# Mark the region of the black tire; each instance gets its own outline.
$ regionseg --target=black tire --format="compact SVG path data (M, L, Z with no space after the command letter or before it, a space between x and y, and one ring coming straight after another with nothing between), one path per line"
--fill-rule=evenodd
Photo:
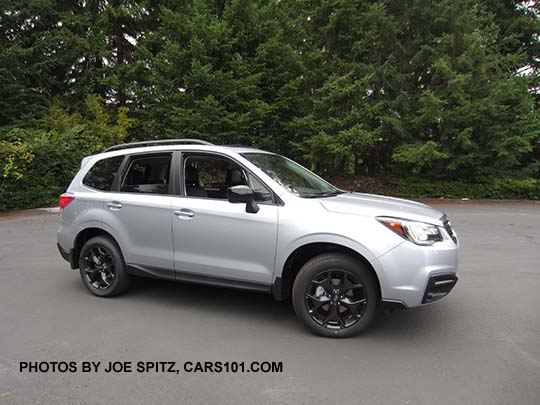
M130 282L130 278L127 272L123 256L120 249L114 240L105 236L97 236L87 241L82 248L79 258L79 267L82 280L87 289L94 295L102 297L111 297L119 294L125 291L129 286Z
M292 295L293 305L297 316L311 332L321 336L339 338L353 336L365 330L375 319L378 311L380 300L380 294L377 282L371 270L367 268L363 263L345 254L333 253L320 255L308 261L300 270L294 282Z

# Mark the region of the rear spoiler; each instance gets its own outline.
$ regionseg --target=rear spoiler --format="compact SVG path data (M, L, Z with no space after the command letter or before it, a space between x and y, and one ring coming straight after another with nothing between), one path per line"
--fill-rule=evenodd
M80 169L82 170L93 156L93 155L85 157L81 160L81 164Z

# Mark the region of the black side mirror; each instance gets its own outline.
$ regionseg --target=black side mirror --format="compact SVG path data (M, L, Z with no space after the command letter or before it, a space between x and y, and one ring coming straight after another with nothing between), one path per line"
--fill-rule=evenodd
M227 189L227 197L229 202L234 203L246 203L246 212L251 213L256 213L259 211L259 207L254 198L254 193L252 189L247 186L243 185L237 185Z

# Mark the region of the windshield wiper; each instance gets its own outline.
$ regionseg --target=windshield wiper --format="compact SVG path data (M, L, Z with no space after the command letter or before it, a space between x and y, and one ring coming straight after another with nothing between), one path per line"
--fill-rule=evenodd
M334 196L339 195L344 193L343 191L339 190L333 190L335 191L331 191L323 193L322 194L321 196L324 197Z
M339 190L333 190L335 191L331 191L320 193L305 194L299 195L303 198L321 198L335 196L341 194L345 193L344 192Z

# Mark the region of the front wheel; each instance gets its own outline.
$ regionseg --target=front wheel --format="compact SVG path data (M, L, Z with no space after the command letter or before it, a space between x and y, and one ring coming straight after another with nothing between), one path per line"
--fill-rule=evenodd
M118 246L114 241L107 237L101 236L97 236L87 241L81 250L79 264L80 274L83 282L89 291L95 295L102 297L110 297L118 294L126 290L129 285L129 276L126 271L123 256Z
M313 333L327 337L348 337L359 333L367 328L375 318L380 300L378 286L373 273L361 262L347 255L335 253L319 255L307 262L300 270L294 282L292 295L294 308L298 317Z

